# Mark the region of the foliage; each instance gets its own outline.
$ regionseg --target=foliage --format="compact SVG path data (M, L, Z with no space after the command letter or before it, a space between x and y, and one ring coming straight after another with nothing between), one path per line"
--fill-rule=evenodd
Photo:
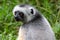
M47 18L51 25L53 29L53 30L55 33L57 40L60 40L59 36L60 38L60 17L59 19L60 15L60 0L0 0L0 40L15 40L17 36L17 34L19 27L20 26L24 23L20 22L16 22L13 16L12 11L15 5L22 4L29 4L34 6L35 7Z

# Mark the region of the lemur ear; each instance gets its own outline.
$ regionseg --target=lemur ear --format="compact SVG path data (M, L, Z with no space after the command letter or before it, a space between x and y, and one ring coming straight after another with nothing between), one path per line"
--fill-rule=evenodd
M31 10L31 14L34 14L34 12L32 8Z

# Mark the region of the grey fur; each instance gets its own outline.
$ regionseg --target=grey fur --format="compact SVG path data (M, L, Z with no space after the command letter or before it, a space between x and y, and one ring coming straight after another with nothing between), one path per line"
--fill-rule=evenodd
M41 16L41 12L39 15L39 13L36 9L35 14L35 18L34 16L32 20L31 18L31 20L27 22L23 25L20 27L17 40L55 40L55 36L52 30L50 25L46 19L42 14ZM32 7L28 5L26 5L28 6L24 5L22 6L25 7ZM22 7L21 5L20 7ZM28 14L28 13L27 12L27 14Z

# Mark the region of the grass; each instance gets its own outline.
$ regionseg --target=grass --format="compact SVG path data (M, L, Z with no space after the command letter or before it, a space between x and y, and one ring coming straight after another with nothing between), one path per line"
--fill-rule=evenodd
M21 27L22 23L23 22L16 22L13 15L12 11L15 5L20 4L29 4L34 6L35 7L47 18L51 25L54 32L56 36L56 39L59 40L60 40L60 0L55 1L57 0L0 0L0 40L16 40L17 37L17 33L20 25Z

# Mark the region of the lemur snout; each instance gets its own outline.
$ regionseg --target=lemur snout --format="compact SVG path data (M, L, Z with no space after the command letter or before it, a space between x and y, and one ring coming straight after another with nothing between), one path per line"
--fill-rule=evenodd
M16 21L22 21L24 18L24 13L19 11L15 11L15 17Z

